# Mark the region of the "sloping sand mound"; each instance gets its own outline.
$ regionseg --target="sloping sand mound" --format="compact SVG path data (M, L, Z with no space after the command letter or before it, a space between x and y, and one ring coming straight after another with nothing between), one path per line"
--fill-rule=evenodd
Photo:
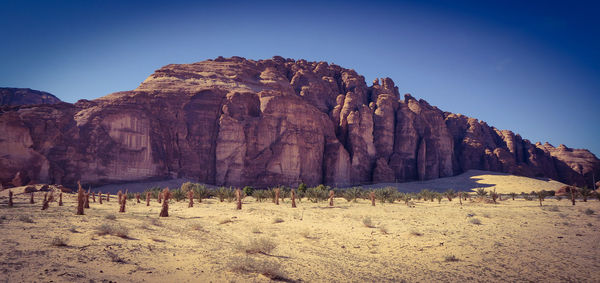
M554 180L546 179L531 178L501 173L477 170L470 170L462 174L451 177L425 181L402 183L387 183L365 186L365 188L375 188L391 186L397 188L403 192L418 192L425 189L442 192L451 189L458 191L473 191L479 188L483 188L487 190L496 190L496 192L504 194L511 193L532 192L530 191L551 190L555 191L566 184Z

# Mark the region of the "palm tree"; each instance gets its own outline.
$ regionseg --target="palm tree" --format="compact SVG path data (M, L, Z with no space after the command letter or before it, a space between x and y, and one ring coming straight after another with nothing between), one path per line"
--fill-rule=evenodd
M476 191L476 193L478 196L483 198L483 197L487 196L488 192L483 188L478 188Z
M453 200L451 199L455 197L455 191L452 189L448 189L444 194L445 197L450 201L451 201Z

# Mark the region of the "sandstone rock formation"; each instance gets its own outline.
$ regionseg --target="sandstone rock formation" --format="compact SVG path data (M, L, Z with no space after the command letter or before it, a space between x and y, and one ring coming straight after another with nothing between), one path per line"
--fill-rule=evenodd
M115 93L92 101L82 100L74 104L3 106L0 112L0 181L6 187L17 174L33 182L60 183L70 186L80 180L85 184L95 184L181 177L193 178L208 184L263 187L276 185L323 184L340 186L376 182L399 182L452 176L470 169L479 169L555 179L570 184L591 184L594 175L600 177L600 161L588 151L532 143L509 131L501 131L473 118L445 112L409 95L401 99L393 81L388 78L377 80L370 86L354 71L332 64L280 58L255 61L238 57L220 58L192 64L168 65L156 71L135 90Z
M0 106L7 105L20 105L43 104L56 104L62 101L50 93L24 88L0 88Z

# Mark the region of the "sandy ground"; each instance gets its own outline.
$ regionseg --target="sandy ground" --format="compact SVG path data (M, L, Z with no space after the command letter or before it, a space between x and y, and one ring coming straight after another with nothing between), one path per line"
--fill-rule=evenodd
M126 213L119 213L116 197L103 204L93 203L84 216L75 216L75 195L64 196L65 206L60 207L54 202L47 211L40 211L42 194L38 192L35 205L29 204L28 195L16 194L15 207L7 208L7 198L0 197L0 281L15 282L140 282L266 282L271 280L262 273L279 280L314 282L411 282L501 281L522 282L600 282L600 202L593 200L572 206L568 200L547 199L541 209L537 201L505 200L496 205L465 201L462 207L457 200L437 202L416 201L414 207L399 203L372 206L365 199L354 203L337 197L331 209L326 202L312 203L305 199L292 209L289 200L277 205L269 201L260 203L249 197L244 200L243 210L235 210L235 204L211 199L188 209L187 202L171 203L168 218L159 218L160 205L153 199L150 207L129 200ZM98 228L103 224L127 228L126 237L99 235ZM270 244L276 247L263 253L247 253L248 247L264 247ZM64 238L66 246L52 245L54 238ZM365 226L365 218L370 218L373 228ZM251 244L250 241L265 241L265 244ZM585 214L586 209L594 210L594 214Z
M545 178L531 178L487 171L475 170L470 170L462 174L456 176L423 181L401 183L379 184L364 186L366 188L378 188L390 186L395 187L404 192L418 192L424 189L441 192L451 189L458 191L474 191L479 188L483 188L488 191L495 189L497 193L506 194L513 192L516 193L546 190L551 190L555 191L566 185L557 181Z

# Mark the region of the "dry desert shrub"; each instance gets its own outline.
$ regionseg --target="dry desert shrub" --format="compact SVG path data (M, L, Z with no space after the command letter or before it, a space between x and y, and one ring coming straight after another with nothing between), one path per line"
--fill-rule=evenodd
M225 218L221 220L220 220L218 224L222 225L223 224L232 223L233 221L233 220L229 218Z
M480 225L482 224L480 220L477 218L472 218L468 221L472 224L476 225Z
M201 231L205 232L205 231L203 227L200 223L192 223L190 226L191 229L197 231Z
M253 227L251 230L252 233L256 234L260 234L262 233L258 227Z
M550 206L547 206L542 208L543 210L548 211L556 212L560 211L558 206L554 205Z
M371 218L369 217L364 217L362 220L363 225L366 227L371 228L375 228L375 226L372 222Z
M50 244L53 246L60 247L64 247L68 246L68 239L63 237L57 236L52 239Z
M583 212L587 215L592 215L596 212L595 211L589 208L588 208Z
M410 235L415 236L423 236L423 233L419 231L415 230L411 230L410 233Z
M247 256L243 258L234 258L230 264L232 271L242 273L253 273L260 274L274 281L291 282L296 282L293 280L288 278L281 272L281 268L279 264L275 262L263 260L258 260Z
M386 226L385 225L381 225L379 228L379 231L383 234L388 234L388 230Z
M460 260L461 259L459 259L454 255L447 255L444 257L444 261L447 262L456 262Z
M301 236L307 239L318 239L318 237L314 235L313 234L310 230L306 229L307 230L304 230L298 233L301 235Z
M162 222L158 219L151 219L150 222L153 225L158 227L162 227L163 226Z
M125 263L127 262L116 253L109 251L107 251L107 254L109 258L110 258L112 262L119 263Z
M116 218L116 215L112 214L109 214L105 216L105 219L112 220L116 220L117 216Z
M262 238L256 238L251 240L247 243L237 243L237 249L242 252L249 254L262 254L269 255L278 245L272 240L263 236Z
M20 221L27 223L34 223L34 222L29 216L25 215L19 215L17 219Z
M129 230L129 229L125 227L120 225L110 224L102 224L96 228L97 234L102 236L103 235L111 235L123 238L128 238Z
M284 221L282 218L278 217L276 218L274 218L272 222L274 224L285 222Z

